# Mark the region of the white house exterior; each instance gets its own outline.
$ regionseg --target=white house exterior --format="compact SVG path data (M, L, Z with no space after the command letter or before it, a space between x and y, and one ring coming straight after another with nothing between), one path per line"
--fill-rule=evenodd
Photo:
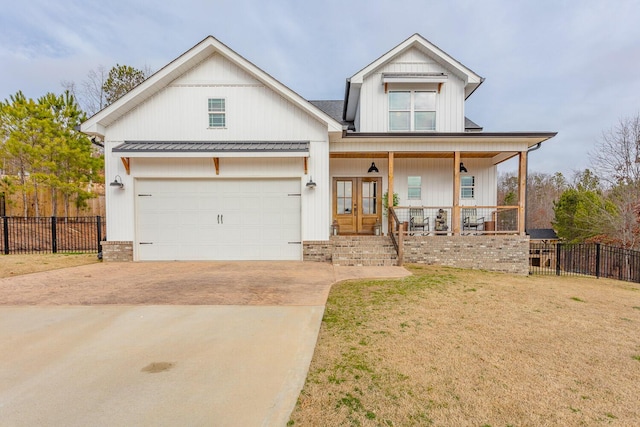
M309 102L212 37L208 37L83 124L81 130L105 143L105 179L115 184L107 187L107 224L106 259L157 260L274 260L331 259L331 252L333 235L395 235L396 245L402 230L409 232L406 238L435 239L471 234L474 239L486 234L501 237L524 235L524 180L527 150L556 135L547 132L487 133L465 117L465 101L484 80L416 33L348 79L344 100ZM521 202L512 208L509 225L500 229L505 208L496 206L497 164L514 156L520 156ZM400 203L389 216L382 204L384 192L397 193ZM483 220L482 226L467 227L470 218Z

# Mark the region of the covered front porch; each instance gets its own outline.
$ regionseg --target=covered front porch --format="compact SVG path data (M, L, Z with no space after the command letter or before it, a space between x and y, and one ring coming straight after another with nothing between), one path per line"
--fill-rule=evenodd
M515 234L524 235L525 231L524 223L527 151L505 153L460 151L448 152L428 152L422 153L390 151L386 152L348 153L331 152L330 171L332 182L332 235L375 235L401 232L412 235L450 235ZM518 156L519 166L519 188L517 202L512 205L497 205L497 170L496 155L501 161Z

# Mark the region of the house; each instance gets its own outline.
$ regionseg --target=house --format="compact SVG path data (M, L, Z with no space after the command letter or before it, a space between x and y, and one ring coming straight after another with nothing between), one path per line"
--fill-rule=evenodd
M465 101L482 84L483 78L416 33L347 79L344 100L308 101L210 35L111 105L84 122L81 131L105 143L105 179L112 182L107 191L107 241L103 244L105 260L319 260L347 264L388 263L388 259L374 259L366 253L391 252L391 262L420 262L477 267L489 263L504 271L523 271L528 263L528 240L524 226L527 151L556 135L551 132L483 132L481 127L465 117ZM514 157L519 157L520 201L516 206L497 206L497 164ZM385 205L396 193L399 204L388 209Z

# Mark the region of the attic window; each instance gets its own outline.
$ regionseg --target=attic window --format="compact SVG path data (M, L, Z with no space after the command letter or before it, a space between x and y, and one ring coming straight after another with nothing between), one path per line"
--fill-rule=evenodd
M209 127L212 128L224 128L226 125L226 103L224 98L208 98L208 105Z

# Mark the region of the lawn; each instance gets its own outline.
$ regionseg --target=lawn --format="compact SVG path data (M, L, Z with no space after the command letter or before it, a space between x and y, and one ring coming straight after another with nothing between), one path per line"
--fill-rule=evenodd
M18 254L4 255L0 255L0 278L11 277L19 275L82 265L99 262L96 253L86 254L81 254L74 253L70 254L30 254L24 255Z
M583 277L521 277L502 274L437 267L411 267L414 276L398 280L344 282L334 286L330 294L316 349L307 379L289 424L297 426L404 426L420 425L449 426L545 426L640 425L640 284Z

